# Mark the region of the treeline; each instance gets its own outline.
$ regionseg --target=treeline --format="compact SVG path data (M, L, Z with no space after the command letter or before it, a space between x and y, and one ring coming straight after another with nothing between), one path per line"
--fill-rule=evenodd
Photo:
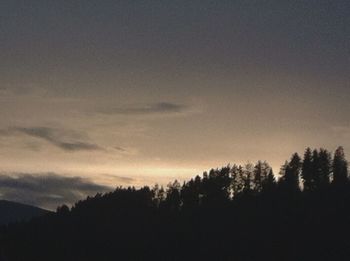
M71 208L64 205L59 207L56 213L24 223L10 226L2 229L1 238L1 251L3 260L179 260L350 260L350 184L348 176L348 167L343 148L339 147L333 154L324 149L306 149L302 158L296 152L282 167L277 178L268 163L259 161L255 164L234 165L212 170L181 184L176 180L164 188L158 185L137 189L132 187L126 188L118 187L113 193L99 194L78 202Z
M137 191L134 187L125 188L119 187L113 194L123 191L135 193L142 193L150 206L174 210L189 209L195 208L199 206L220 205L240 197L249 196L257 196L262 193L265 194L281 194L293 196L293 194L303 191L306 193L324 190L332 186L338 189L345 187L348 183L348 166L343 147L338 147L334 154L333 159L331 153L325 149L313 149L307 148L302 159L297 153L293 154L290 160L285 162L282 166L279 173L279 178L276 178L270 165L266 162L259 161L255 164L237 165L223 167L219 169L212 169L208 172L204 172L202 177L198 176L188 181L181 184L176 180L165 188L156 184L152 189L146 186ZM76 203L72 210L88 205L93 200L103 196L98 194L93 198L88 197L87 200ZM58 208L58 212L69 211L68 206L62 206Z

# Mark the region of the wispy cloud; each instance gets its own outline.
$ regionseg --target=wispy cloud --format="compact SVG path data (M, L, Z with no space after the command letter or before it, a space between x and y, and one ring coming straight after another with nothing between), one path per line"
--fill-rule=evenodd
M141 106L139 105L120 107L116 107L106 108L98 110L98 113L105 114L114 115L112 114L123 115L146 115L169 114L177 114L187 112L189 108L186 105L167 102L161 102L157 103L149 104Z
M90 151L103 150L105 149L96 144L78 140L74 137L70 137L73 135L67 135L67 132L63 131L64 130L38 126L40 127L11 127L5 130L0 130L0 135L22 134L44 140L57 147L63 150L68 152L83 151Z
M350 126L347 126L338 125L334 126L331 126L331 130L335 132L349 132L350 130Z
M110 183L118 184L123 185L131 185L137 181L133 178L129 177L121 176L110 174L101 174L110 181Z
M12 173L6 174L0 174L0 198L4 199L33 205L53 210L59 205L66 204L70 205L77 201L100 192L105 192L112 191L113 188L94 183L90 180L79 177L69 177L63 176L53 173L36 174L34 173Z
M126 152L126 149L123 148L119 146L115 146L114 149L121 152Z
M331 126L331 130L333 133L334 134L341 137L345 138L349 138L350 136L350 126L344 125L346 126L341 125L337 125L335 126Z

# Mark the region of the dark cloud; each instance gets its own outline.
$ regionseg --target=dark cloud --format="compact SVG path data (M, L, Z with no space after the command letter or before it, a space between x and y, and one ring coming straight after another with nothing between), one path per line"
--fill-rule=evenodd
M54 143L54 144L67 151L72 151L89 150L102 150L102 148L95 144L88 143L82 142L66 143L68 142L60 142L58 143Z
M130 185L136 182L137 181L133 178L128 177L120 176L109 174L104 174L104 176L112 180L114 181L112 182L120 183L124 185Z
M143 115L164 114L169 114L182 113L187 111L188 107L185 105L166 102L159 102L161 103L147 104L149 105L139 106L119 107L100 110L99 113L106 114L110 114L131 115Z
M114 149L121 152L126 152L126 149L123 148L118 146L115 146Z
M12 127L8 129L0 131L0 135L10 135L14 133L20 133L29 136L37 138L42 139L63 150L69 152L82 151L105 150L96 144L81 141L71 137L64 131L57 129L50 128L46 127L33 127L29 128L25 127Z
M53 210L59 205L64 204L70 205L79 200L83 199L89 195L92 196L100 192L106 192L114 190L110 187L101 185L91 182L90 180L79 177L68 177L59 175L54 173L36 174L14 173L10 174L0 174L0 198L37 206Z

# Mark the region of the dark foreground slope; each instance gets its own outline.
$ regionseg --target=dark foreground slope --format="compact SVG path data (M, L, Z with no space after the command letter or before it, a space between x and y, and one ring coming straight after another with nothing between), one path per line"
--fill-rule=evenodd
M167 206L156 208L152 205L151 197L146 195L151 191L144 189L139 191L127 190L120 190L100 198L96 198L83 202L70 212L63 210L55 215L35 220L28 224L14 226L7 231L2 243L2 255L8 260L159 260L349 260L350 252L350 242L349 238L350 228L350 193L342 194L330 190L326 194L310 195L300 194L293 198L284 197L276 198L268 195L259 197L247 196L235 202L216 203L194 209L180 211Z
M43 216L44 215L48 213L49 213L49 211L36 207L19 203L4 200L0 200L0 225L2 225L15 222L29 220L35 217Z
M300 193L292 196L284 194L263 194L259 196L247 195L234 201L214 201L195 208L178 210L170 201L159 207L155 206L150 190L145 188L140 190L118 190L113 193L80 202L72 211L62 208L57 214L34 220L29 223L10 227L4 234L1 244L4 260L114 260L294 260L349 260L350 252L350 197L349 188L340 192L331 188L319 193L308 194Z
M313 156L308 149L302 162L297 153L283 166L280 179L276 181L271 169L267 163L258 162L255 166L228 166L221 169L212 170L181 185L176 181L164 191L161 187L135 189L131 188L126 189L120 188L111 193L96 196L77 203L71 210L65 206L60 207L56 213L24 223L4 228L0 231L1 235L0 249L3 260L12 261L34 261L141 260L234 260L241 261L262 260L295 261L350 260L350 184L348 180L347 165L342 153L336 153L332 163L327 151L314 151ZM298 183L302 179L303 187Z

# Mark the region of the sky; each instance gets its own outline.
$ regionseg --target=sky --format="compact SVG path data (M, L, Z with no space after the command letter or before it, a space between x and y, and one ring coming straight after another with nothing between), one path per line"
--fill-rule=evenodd
M0 198L13 199L50 208L59 203L70 203L80 197L117 186L164 184L175 179L186 180L209 169L231 164L267 160L277 173L280 166L295 152L302 154L306 147L323 147L332 151L340 145L350 152L350 3L346 0L273 1L269 0L231 1L178 1L121 1L40 1L1 0L0 8ZM40 195L29 194L35 190L43 191Z

